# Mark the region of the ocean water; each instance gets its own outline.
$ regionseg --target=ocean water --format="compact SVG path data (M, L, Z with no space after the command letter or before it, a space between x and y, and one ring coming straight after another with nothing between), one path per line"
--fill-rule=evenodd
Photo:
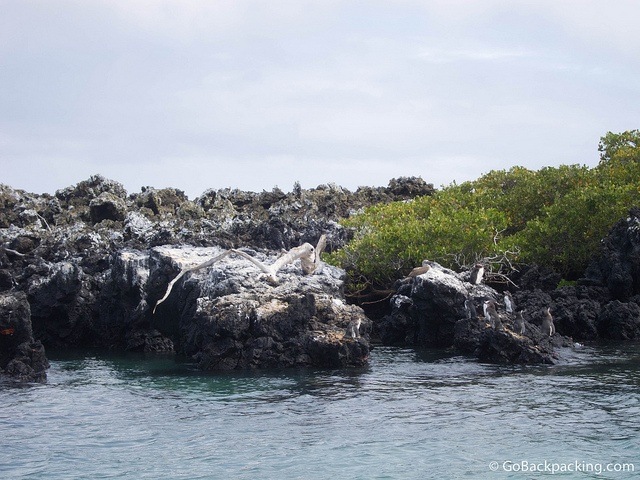
M623 344L562 351L563 365L516 367L488 365L440 352L380 347L373 349L369 367L355 370L285 370L244 373L203 373L172 358L87 352L63 355L52 352L48 383L22 386L6 383L0 385L0 479L324 479L577 478L640 478L640 345Z

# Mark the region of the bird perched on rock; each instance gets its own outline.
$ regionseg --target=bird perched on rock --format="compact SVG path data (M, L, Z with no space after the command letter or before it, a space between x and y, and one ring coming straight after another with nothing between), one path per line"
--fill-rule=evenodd
M525 324L524 319L522 313L522 311L517 311L516 316L514 323L514 331L522 336L525 332Z
M355 339L360 338L360 334L361 318L357 317L349 323L347 327L345 332L345 336L348 337Z
M467 298L464 303L466 314L468 319L474 319L477 315L475 306L472 299L471 298Z
M432 268L428 265L421 265L423 266L416 267L411 270L408 275L400 280L401 284L404 284L412 281L417 277L429 271Z
M409 274L406 276L409 278L415 278L415 277L423 274L429 271L431 267L428 265L424 265L422 266L413 268Z
M556 332L555 327L552 315L551 315L549 306L544 310L544 316L541 327L541 330L544 335L553 336Z
M472 269L471 271L470 278L470 283L475 284L480 284L482 282L484 273L484 265L481 263L476 263Z
M492 300L487 300L484 302L485 308L485 317L491 325L493 329L498 330L503 328L501 320L499 315L496 310L495 302Z
M512 297L511 293L507 290L508 291L505 291L503 299L504 299L505 307L507 313L509 314L513 314L515 310L515 304Z

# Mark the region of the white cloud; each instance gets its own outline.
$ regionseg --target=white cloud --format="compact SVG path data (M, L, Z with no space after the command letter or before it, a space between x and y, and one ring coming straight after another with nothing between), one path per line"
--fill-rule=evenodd
M322 22L325 15L330 14L337 2L329 0L318 2L298 0L264 2L257 0L236 0L230 1L216 0L100 0L104 6L116 12L122 21L136 29L140 29L151 35L163 35L176 41L188 43L205 38L237 37L239 32L251 35L279 34L283 30L304 31Z
M589 0L557 1L547 0L536 5L536 10L539 15L547 18L579 41L584 42L591 48L606 48L629 54L637 59L640 48L640 29L638 29L638 19L640 15L640 4L634 0L617 0L613 2L604 2L596 0Z
M472 49L453 49L449 50L440 48L442 49L427 49L418 53L418 57L426 61L437 63L459 62L472 61L501 61L518 59L532 56L532 54L521 50L493 49L476 50Z
M639 30L631 27L640 10L635 2L532 2L488 1L314 2L101 0L96 2L67 2L54 6L9 0L0 19L0 156L6 164L3 181L22 187L51 191L68 185L80 173L102 173L137 189L142 184L182 187L192 196L208 187L239 186L270 189L275 181L285 189L298 179L308 186L331 182L351 186L370 183L385 184L392 177L417 174L438 185L503 166L587 162L597 159L596 140L608 130L637 129L640 107L631 100L640 94ZM40 169L35 180L18 169L23 163Z

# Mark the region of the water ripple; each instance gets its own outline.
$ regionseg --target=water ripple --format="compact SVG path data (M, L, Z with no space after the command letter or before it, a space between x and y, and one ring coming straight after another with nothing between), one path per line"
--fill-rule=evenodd
M440 352L376 347L369 367L356 370L304 370L221 374L204 374L171 359L105 355L53 359L48 384L19 388L0 386L0 432L7 432L0 441L0 477L15 479L55 479L108 478L119 479L314 478L468 478L489 477L489 461L634 461L640 452L640 390L639 347L624 345L566 353L567 362L557 366L515 367L484 365ZM501 478L523 478L506 472Z

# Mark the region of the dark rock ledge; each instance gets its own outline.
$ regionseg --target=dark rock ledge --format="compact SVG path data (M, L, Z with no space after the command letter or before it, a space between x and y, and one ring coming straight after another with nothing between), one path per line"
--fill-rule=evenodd
M344 333L351 322L360 322L362 331L367 321L361 308L346 304L343 294L344 274L342 270L327 265L312 275L303 275L299 265L286 265L278 274L279 284L271 285L254 265L241 258L228 257L208 268L194 272L185 280L181 280L166 302L160 305L150 321L153 327L177 340L177 349L197 361L200 368L207 370L217 370L303 366L334 367L363 366L368 359L369 343L367 335L354 338ZM203 248L162 246L153 248L149 256L148 293L155 303L171 278L163 277L169 272L178 273L178 264L183 268L199 264L221 253L221 249L215 247ZM266 264L272 263L276 257L253 251L249 252ZM162 292L154 288L163 287Z
M555 363L559 360L557 347L570 346L577 342L595 342L603 340L629 340L636 341L640 339L640 209L633 208L626 219L620 220L602 242L600 251L576 285L559 287L560 276L539 266L531 266L512 279L520 286L512 292L517 308L523 311L526 328L524 336L515 333L513 327L514 315L506 313L502 293L486 285L473 285L468 282L468 272L456 273L433 262L424 261L431 268L424 274L398 282L396 294L391 298L391 312L374 322L382 343L393 345L451 348L463 354L474 356L482 361L501 363ZM501 330L494 330L487 325L482 315L482 304L487 298L495 301L504 326ZM551 309L557 333L551 337L541 334L540 328L546 307ZM470 296L479 312L477 318L467 319L463 303Z
M25 294L21 292L10 293L4 292L0 294L0 373L22 381L42 381L46 379L46 371L49 366L42 343L34 339L32 329L29 304Z
M153 308L179 270L203 262L225 249L238 248L268 265L283 251L307 242L315 244L322 233L327 235L329 249L340 248L352 234L338 222L365 206L433 193L433 187L418 178L392 180L387 188L359 188L355 193L331 184L305 191L297 186L288 194L278 189L257 193L226 189L206 192L192 202L179 190L144 187L140 193L129 195L119 183L96 176L52 195L34 195L0 184L0 375L27 381L44 381L48 364L43 347L91 347L184 354L206 370L284 367L307 365L330 367L360 366L367 362L371 331L386 344L450 348L483 361L505 363L552 363L558 361L558 347L602 339L637 340L640 336L640 211L635 209L615 226L602 244L602 251L576 286L556 288L559 277L533 265L513 280L521 287L512 292L519 309L525 310L526 334L514 333L513 318L504 311L501 293L486 285L470 285L467 273L456 273L431 262L427 272L399 283L388 315L370 322L359 307L347 303L344 294L344 271L328 266L312 275L304 275L296 262L280 270L278 285L269 284L253 263L232 255L210 267L185 275L154 315ZM464 300L471 297L480 313L483 300L496 300L504 328L490 329L481 314L470 319L465 315ZM551 307L558 333L551 337L542 335L539 328L545 307ZM344 335L351 322L359 322L361 336Z
M398 293L391 299L392 311L378 322L378 330L383 343L393 345L406 345L442 348L452 348L459 353L475 357L482 362L527 364L556 363L557 357L554 346L569 346L573 343L571 339L558 334L552 337L542 334L539 328L542 318L541 311L534 310L524 315L526 329L523 335L515 332L513 325L515 317L504 310L501 294L489 286L482 284L477 285L469 283L466 275L449 270L434 262L427 261L422 264L430 267L427 272L407 280L399 286ZM482 307L485 299L497 302L503 328L493 329L485 320ZM476 311L472 318L468 318L464 303L467 298L472 300Z
M369 353L368 324L361 308L347 304L343 293L344 271L328 266L311 276L303 275L297 263L282 269L278 286L267 284L259 270L245 259L230 257L210 268L185 275L168 298L153 315L152 308L181 268L199 263L223 249L240 248L269 264L284 250L309 242L314 245L322 233L327 235L329 250L342 246L351 235L337 221L369 205L431 194L434 188L419 178L393 179L386 188L363 187L353 192L332 184L304 190L297 184L289 194L277 188L259 193L228 189L208 190L191 202L179 189L143 187L140 193L128 195L121 184L97 175L50 195L35 195L0 184L0 290L3 294L0 374L28 381L46 379L46 359L42 345L59 348L91 347L185 354L207 370L308 365L327 367L359 366L365 364ZM344 335L350 322L359 322L362 336Z

